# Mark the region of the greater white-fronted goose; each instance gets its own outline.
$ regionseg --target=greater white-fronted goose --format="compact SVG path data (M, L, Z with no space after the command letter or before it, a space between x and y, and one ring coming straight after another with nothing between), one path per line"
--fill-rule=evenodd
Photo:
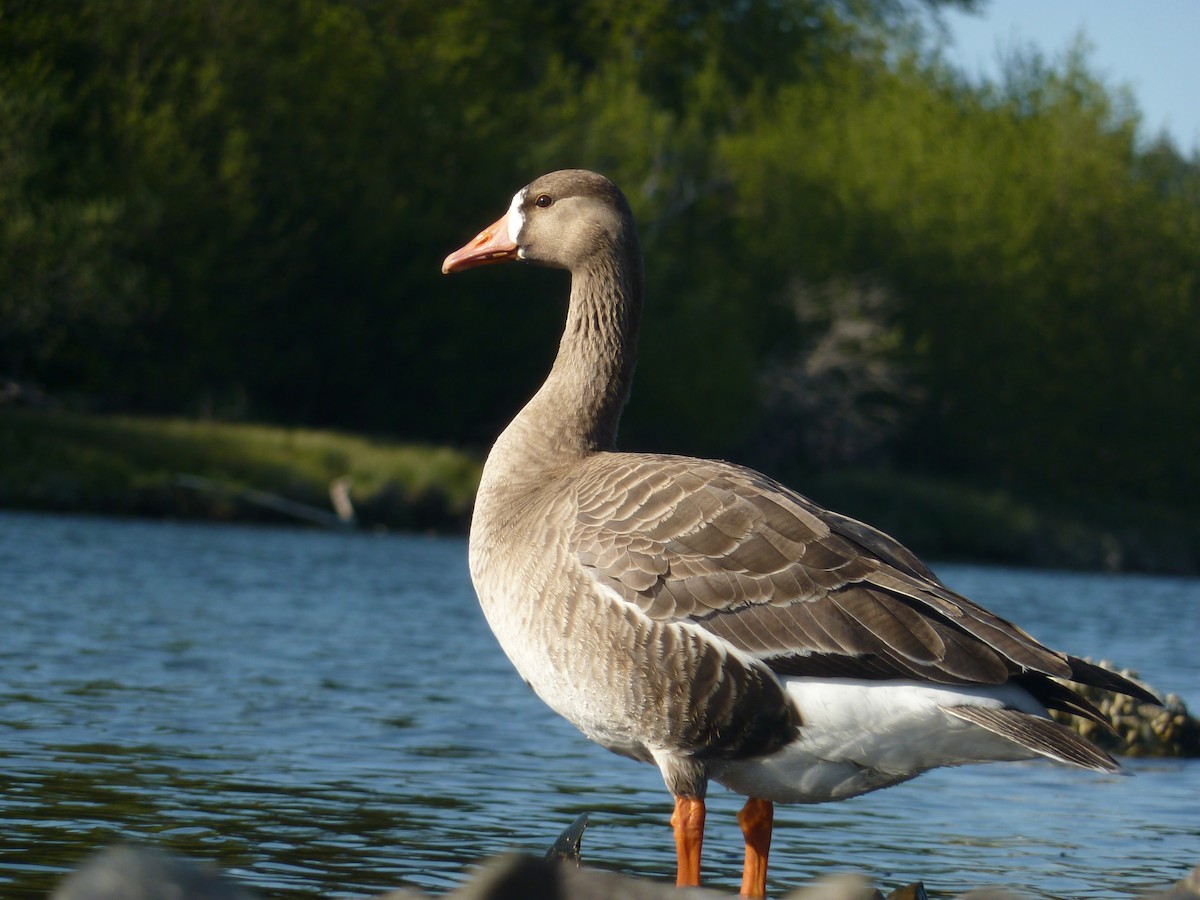
M741 893L763 897L774 802L811 803L842 799L896 784L934 767L1036 756L1102 771L1118 768L1108 755L1045 715L1049 706L1108 724L1097 708L1052 678L1063 678L1155 700L1128 680L1041 644L1019 628L944 586L928 568L896 540L859 521L832 512L756 471L729 463L678 456L617 452L614 438L631 383L642 302L642 259L634 221L625 197L607 178L585 170L548 173L517 192L506 214L443 262L444 273L514 259L570 270L572 278L567 320L557 356L545 383L499 437L486 461L470 534L470 571L484 614L508 657L542 700L610 751L657 764L676 803L673 816L680 885L698 885L707 785L711 778L749 798L738 817L747 843Z

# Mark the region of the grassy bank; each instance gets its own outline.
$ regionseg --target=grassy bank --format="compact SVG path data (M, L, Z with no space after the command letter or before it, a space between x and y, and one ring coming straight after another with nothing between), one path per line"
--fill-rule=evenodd
M349 478L350 493L360 524L411 530L465 531L480 470L480 460L449 449L387 442L333 432L187 420L119 417L8 409L0 411L0 507L228 520L273 520L295 518L262 501L265 494L331 514L330 486L336 479Z
M239 424L0 409L0 507L228 520L280 519L290 517L262 503L256 491L331 513L330 484L347 478L359 524L407 530L466 531L481 460L446 448L399 444L340 433ZM901 474L855 471L809 478L796 486L820 503L884 528L925 557L1075 568L1200 573L1200 524L1185 513L1105 500L1085 509L1056 507L985 488Z

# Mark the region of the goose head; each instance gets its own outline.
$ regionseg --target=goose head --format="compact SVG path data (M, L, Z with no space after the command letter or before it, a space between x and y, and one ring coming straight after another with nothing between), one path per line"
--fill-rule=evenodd
M610 180L599 174L584 170L561 170L542 176L517 192L505 214L461 248L446 257L441 271L446 274L488 264L520 259L541 265L578 271L587 269L594 259L638 252L632 214L624 195Z

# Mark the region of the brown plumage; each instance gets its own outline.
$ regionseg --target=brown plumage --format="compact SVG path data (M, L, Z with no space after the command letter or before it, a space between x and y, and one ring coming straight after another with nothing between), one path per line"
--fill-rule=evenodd
M1117 766L1106 754L1044 716L1048 706L1104 722L1096 707L1052 679L1062 678L1155 699L1127 680L1051 648L942 584L908 549L873 527L827 510L760 473L729 463L676 456L616 452L615 434L632 378L642 299L641 256L632 215L621 191L596 173L570 170L543 176L518 193L505 216L445 261L444 272L517 258L572 271L571 298L558 355L544 385L498 439L485 466L471 531L470 566L483 611L507 654L540 696L592 738L616 752L657 764L674 797L680 884L697 883L707 781L714 778L751 797L740 819L748 842L743 893L763 894L773 801L810 802L838 799L898 783L934 766L1036 755L1104 771Z

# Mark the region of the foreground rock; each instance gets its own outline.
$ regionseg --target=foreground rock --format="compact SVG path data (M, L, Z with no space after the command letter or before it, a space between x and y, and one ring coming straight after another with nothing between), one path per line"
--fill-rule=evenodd
M511 854L492 859L477 869L468 882L444 897L448 900L724 900L732 894L708 889L678 890L667 883L633 878L610 872L525 855ZM209 866L170 856L153 848L117 847L100 852L67 877L50 900L254 900L259 896L244 889ZM905 885L886 896L861 876L839 876L819 880L786 895L786 900L928 900L922 884ZM1141 900L1200 900L1200 865L1187 878L1161 891L1146 895ZM997 888L963 894L961 900L1018 900L1022 895ZM428 900L428 895L405 888L379 896L376 900Z
M53 893L50 900L255 900L256 895L244 890L211 866L171 856L159 850L143 847L120 846L107 849L92 857L67 877Z

